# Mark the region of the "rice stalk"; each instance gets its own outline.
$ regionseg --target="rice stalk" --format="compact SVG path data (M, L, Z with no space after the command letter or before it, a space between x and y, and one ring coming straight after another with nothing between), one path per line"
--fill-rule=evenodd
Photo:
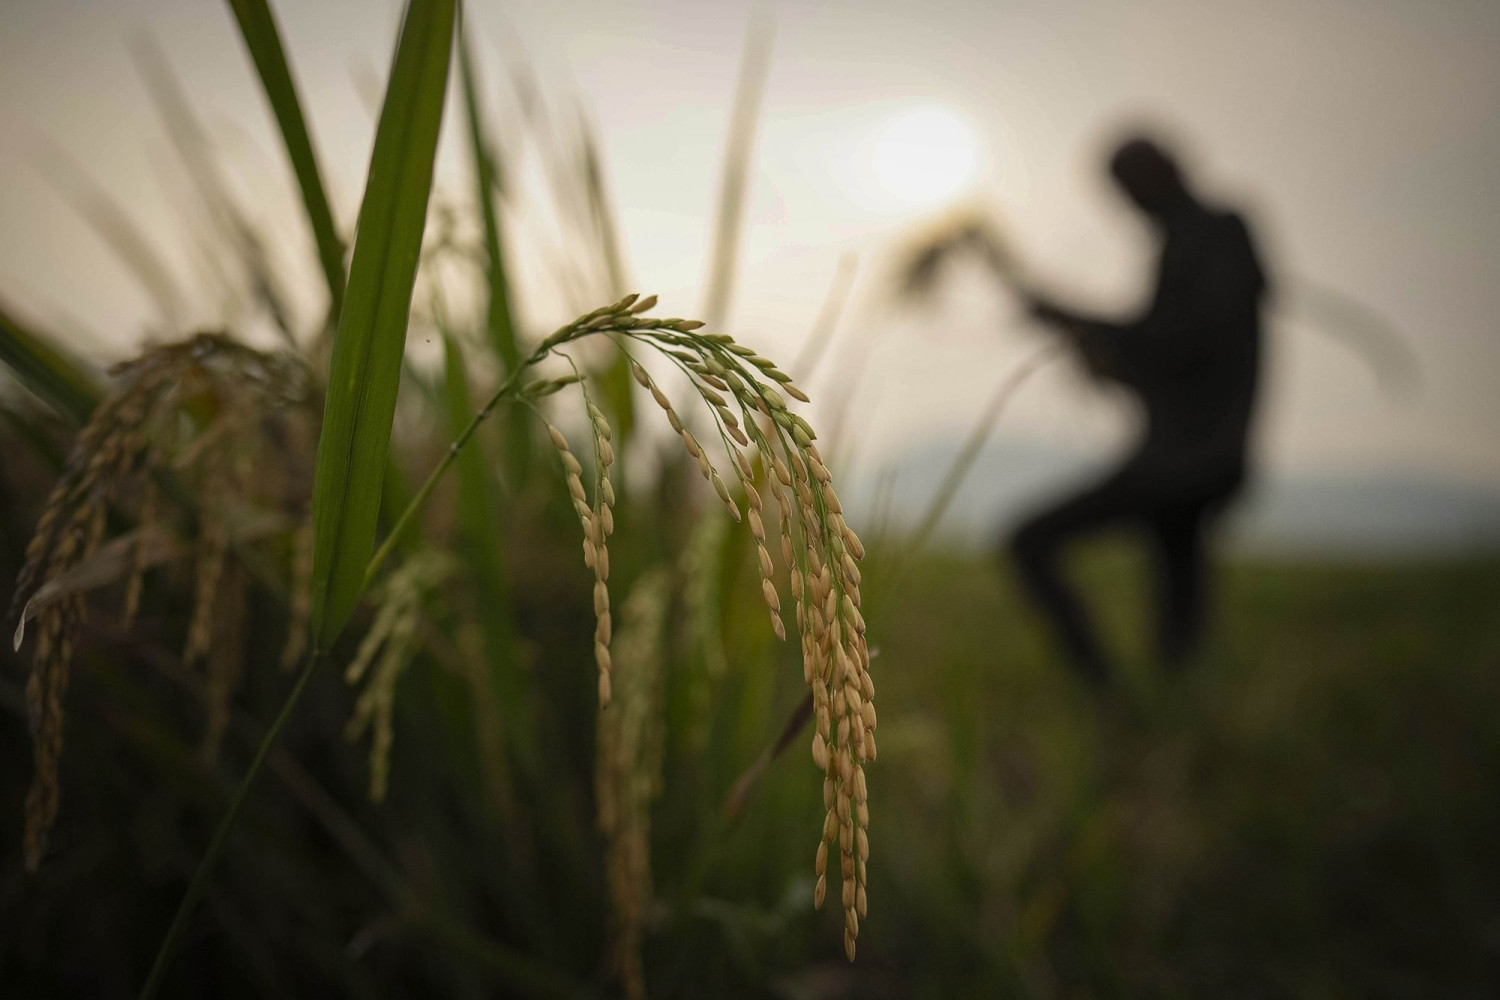
M840 257L838 268L824 302L791 368L805 384L810 384L837 330L852 288L857 268L857 258L851 253L846 253Z
M583 246L593 247L603 273L604 285L610 297L623 295L627 284L626 269L614 204L606 188L596 127L589 118L580 115L578 160L585 214L582 222L584 229ZM603 366L596 379L600 398L604 406L613 417L622 453L634 435L636 423L636 408L628 358L617 351Z
M482 633L483 669L477 695L491 713L504 719L503 735L518 760L525 758L534 741L532 694L521 667L513 609L513 589L501 527L502 498L483 441L474 447L465 449L458 459L458 535L473 582L473 604L479 610L478 623ZM448 433L459 435L473 412L466 357L458 338L444 328L444 404ZM516 437L526 437L526 426L517 420Z
M485 275L488 295L485 328L506 372L515 367L521 360L510 301L510 286L502 246L497 200L500 183L496 157L485 130L483 113L479 103L477 76L470 37L464 31L459 48L459 65L479 216L483 225Z
M37 167L39 175L66 199L78 215L99 237L155 303L161 319L171 328L177 328L182 312L183 301L181 292L153 242L114 198L92 180L84 168L65 150L49 140L44 140Z
M201 123L196 117L181 84L151 36L143 34L135 38L135 62L165 124L168 135L209 218L240 258L245 283L288 346L297 344L287 299L261 234L243 210L211 153L211 144Z
M908 544L912 551L920 549L929 539L959 491L983 448L1015 393L1040 369L1062 356L1062 345L1054 343L1038 349L1006 374L941 481Z
M611 908L610 964L630 1000L643 1000L646 995L641 950L653 891L650 854L651 834L651 804L662 789L662 659L661 639L670 597L667 574L660 567L643 574L633 586L623 608L623 619L615 659L615 674L619 677L612 709L598 713L596 792L598 826L605 839L605 864Z
M125 595L121 614L122 626L127 629L133 624L137 616L144 587L147 551L146 546L147 532L156 525L159 501L159 488L154 477L148 477L142 484L138 521L143 530L139 532L140 536L132 546L130 571L127 579Z

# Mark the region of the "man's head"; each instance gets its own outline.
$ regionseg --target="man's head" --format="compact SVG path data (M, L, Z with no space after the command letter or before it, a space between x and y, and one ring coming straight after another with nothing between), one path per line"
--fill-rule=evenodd
M1122 142L1111 157L1109 167L1112 177L1128 198L1147 214L1159 218L1172 206L1179 203L1189 194L1177 161L1153 139L1143 136L1134 136Z

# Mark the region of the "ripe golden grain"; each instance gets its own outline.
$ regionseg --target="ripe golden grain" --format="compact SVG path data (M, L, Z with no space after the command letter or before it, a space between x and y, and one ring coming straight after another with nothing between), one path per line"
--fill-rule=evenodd
M198 659L208 650L213 631L213 611L225 571L228 543L226 504L250 487L223 463L225 455L252 448L263 418L304 398L302 372L295 362L255 351L222 334L204 333L152 348L113 369L118 387L99 404L78 436L40 517L17 580L9 615L20 618L15 641L19 648L29 614L26 605L41 587L87 561L101 544L109 511L119 506L128 487L139 487L138 526L151 527L161 519L154 478L170 467L190 477L195 459L207 456L211 466L203 471L200 495L213 498L200 507L195 606L185 645L186 659ZM64 705L77 633L86 611L81 596L71 595L44 605L36 614L36 641L26 693L35 751L34 778L26 798L24 852L28 870L39 866L59 804L58 769L63 741ZM210 666L208 748L217 742L238 668L229 652ZM227 414L205 428L175 456L167 455L179 439L182 400L194 396L213 396L216 412ZM140 605L143 567L137 550L127 579L123 618L132 620Z

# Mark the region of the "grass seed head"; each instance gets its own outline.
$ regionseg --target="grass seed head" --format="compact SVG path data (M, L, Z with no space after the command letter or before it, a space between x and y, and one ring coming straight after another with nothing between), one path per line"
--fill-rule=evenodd
M15 642L19 646L29 614L26 605L41 587L87 561L97 551L106 529L106 513L119 502L126 488L174 465L190 476L194 458L241 452L264 430L264 422L306 397L302 371L296 364L249 348L220 333L204 333L149 349L113 369L117 387L100 402L77 437L27 548L13 595L10 615L19 619ZM77 633L85 618L83 599L73 594L40 607L35 614L37 640L25 694L35 748L35 773L26 801L25 861L30 870L39 866L60 799L57 779L63 732L63 709ZM228 549L227 518L206 503L201 511L195 608L186 646L191 657L196 659L211 646L213 603ZM168 454L182 439L181 405L189 398L207 397L222 414L175 455ZM243 481L204 475L201 494L227 501L226 491L245 488ZM142 487L140 524L148 527L158 519L153 484ZM125 619L132 618L140 600L140 567L136 565L127 584ZM220 679L235 673L220 663Z

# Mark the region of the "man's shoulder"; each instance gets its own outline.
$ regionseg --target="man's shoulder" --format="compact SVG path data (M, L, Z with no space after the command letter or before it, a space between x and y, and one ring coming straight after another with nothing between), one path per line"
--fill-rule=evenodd
M1207 208L1205 214L1207 227L1216 237L1237 242L1253 243L1252 229L1244 214L1232 206L1214 205Z
M1176 244L1178 253L1197 258L1206 255L1217 259L1226 254L1238 257L1245 254L1256 255L1255 240L1246 219L1238 210L1220 205L1203 205L1198 212L1183 222L1174 236L1169 236L1169 241Z
M1218 234L1249 237L1250 227L1243 213L1235 207L1222 204L1211 204L1203 206L1202 222L1205 228Z
M1247 272L1253 275L1257 290L1264 292L1268 283L1261 262L1260 252L1250 224L1239 210L1221 205L1216 205L1206 210L1205 217L1203 251L1214 255L1222 260L1234 260Z

